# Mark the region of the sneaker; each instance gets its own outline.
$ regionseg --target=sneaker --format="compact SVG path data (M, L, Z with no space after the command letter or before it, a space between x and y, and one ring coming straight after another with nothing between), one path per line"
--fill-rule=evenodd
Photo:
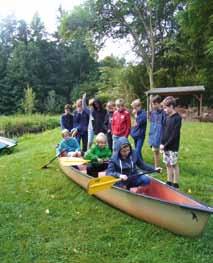
M173 183L173 187L178 189L179 188L179 184L177 183Z
M170 186L173 186L172 182L168 181L165 183Z

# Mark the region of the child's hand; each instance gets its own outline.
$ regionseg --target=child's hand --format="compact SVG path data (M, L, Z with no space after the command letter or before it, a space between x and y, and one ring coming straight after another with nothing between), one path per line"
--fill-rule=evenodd
M161 173L163 169L160 167L156 167L155 170L156 172Z
M120 174L119 178L120 176L120 180L121 179L125 181L128 179L127 175L123 174Z
M160 152L163 153L164 149L164 145L161 144L160 147Z

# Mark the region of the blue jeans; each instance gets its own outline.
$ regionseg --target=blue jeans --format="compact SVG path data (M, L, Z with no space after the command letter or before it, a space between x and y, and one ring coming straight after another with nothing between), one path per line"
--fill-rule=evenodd
M78 134L76 137L76 138L79 143L80 146L81 144L81 139L82 141L82 151L85 152L87 151L87 147L88 137L88 133L86 132L83 134Z
M144 175L134 175L129 177L128 176L128 180L119 182L115 184L116 186L121 187L126 186L127 188L128 189L132 187L136 187L141 185L144 186L149 184L150 182L150 178L148 176Z
M144 143L144 139L146 138L143 137L141 138L134 138L135 150L139 158L141 158L143 161L142 152L142 148Z
M93 129L88 129L88 138L87 149L89 149L92 145L94 137L94 133Z
M116 150L116 146L117 142L120 137L115 135L112 136L113 144L113 154Z

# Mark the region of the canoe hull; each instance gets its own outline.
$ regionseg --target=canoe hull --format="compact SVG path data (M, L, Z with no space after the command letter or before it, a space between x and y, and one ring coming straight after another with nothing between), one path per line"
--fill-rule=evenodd
M132 193L126 190L115 187L110 188L110 189L96 193L95 196L98 198L114 207L119 209L139 219L141 219L149 223L155 224L172 232L180 235L192 237L199 236L203 231L208 221L209 217L212 212L202 211L195 209L191 207L184 207L176 205L172 203L164 202L161 200L157 200L144 195ZM87 188L87 185L91 177L71 167L65 167L60 164L62 171L75 182L85 189Z
M6 149L10 149L16 146L17 144L18 143L14 140L3 137L0 137L0 150Z

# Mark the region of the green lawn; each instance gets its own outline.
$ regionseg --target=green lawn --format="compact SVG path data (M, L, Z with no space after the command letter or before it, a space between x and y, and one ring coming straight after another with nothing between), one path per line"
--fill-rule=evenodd
M60 139L59 128L40 134L23 136L19 139L19 143L12 155L0 155L0 263L29 263L34 262L38 263L95 262L114 262L129 263L133 262L158 263L199 263L203 262L208 263L212 262L213 254L213 215L210 219L203 235L196 239L181 237L160 228L131 217L109 206L89 195L60 172L56 161L46 171L39 168L55 155L54 147ZM181 190L186 192L190 189L194 197L213 206L213 152L212 148L213 138L213 124L201 123L183 123L180 156L181 176L180 180ZM152 161L152 153L147 144L144 150L144 156L147 161ZM160 178L166 180L165 172Z

